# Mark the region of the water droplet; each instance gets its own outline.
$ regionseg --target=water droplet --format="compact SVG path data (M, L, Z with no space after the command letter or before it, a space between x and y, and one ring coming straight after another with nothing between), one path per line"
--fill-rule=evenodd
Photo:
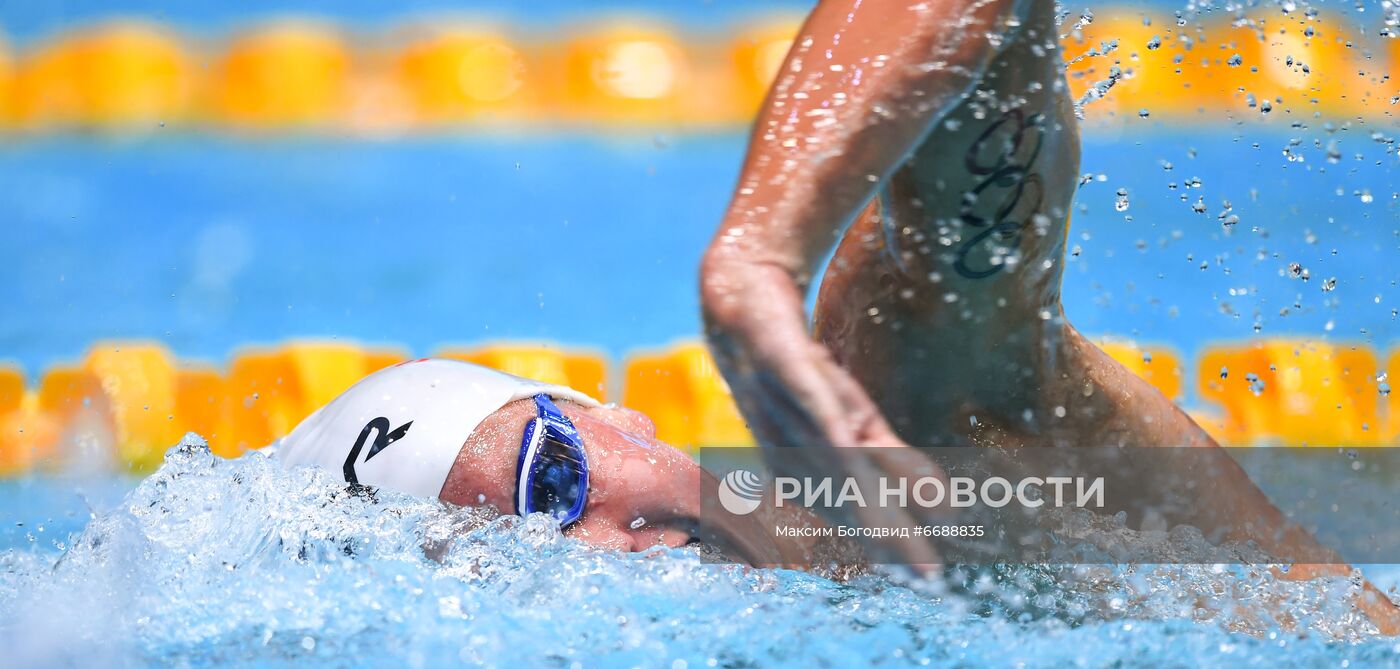
M1250 373L1245 376L1250 392L1255 396L1261 396L1265 388L1265 383L1257 374Z
M1130 205L1128 196L1128 192L1126 188L1118 188L1115 194L1115 210L1118 212L1123 212L1128 210Z

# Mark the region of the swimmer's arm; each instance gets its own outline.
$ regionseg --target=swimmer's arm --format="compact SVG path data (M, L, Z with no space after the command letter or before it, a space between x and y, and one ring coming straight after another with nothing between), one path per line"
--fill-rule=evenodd
M956 104L998 52L995 43L1017 3L1008 0L825 0L812 12L780 72L756 124L735 195L702 264L702 303L710 345L753 431L764 445L901 445L866 394L808 334L803 300L815 268L859 209L871 199L878 182L908 157L941 115Z
M1011 0L823 0L811 14L783 64L756 123L741 177L725 218L706 256L707 267L737 261L769 264L779 269L801 288L807 286L814 268L839 238L840 232L872 197L879 182L907 159L938 119L959 101L990 63L1018 3Z
M988 34L1000 34L1016 3L1009 0L825 0L813 11L796 40L759 115L734 197L702 263L702 305L712 333L741 339L735 344L760 347L767 354L808 338L802 300L817 265L837 241L843 229L872 197L879 181L896 169L918 145L938 118L960 100L998 51Z
M734 198L702 262L702 305L710 348L754 434L764 446L807 446L802 453L788 451L781 459L766 451L770 464L781 473L820 470L819 460L869 480L890 469L886 449L829 448L835 446L903 446L865 391L808 332L803 300L815 268L884 177L893 172L989 66L1017 4L1011 0L823 0L809 17L778 75L756 123ZM937 557L930 548L900 555L907 564L931 564ZM914 525L913 518L877 521Z

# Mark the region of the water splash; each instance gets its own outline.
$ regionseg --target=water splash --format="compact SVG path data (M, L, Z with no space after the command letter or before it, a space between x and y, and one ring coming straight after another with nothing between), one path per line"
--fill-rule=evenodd
M33 547L0 552L0 635L12 666L226 664L273 666L344 663L428 666L456 663L483 666L806 666L818 659L832 666L882 665L903 666L1173 664L1185 666L1230 661L1246 666L1336 666L1340 658L1366 662L1395 661L1392 642L1366 638L1340 604L1350 583L1279 584L1265 571L1208 567L1005 567L955 570L941 580L905 582L887 576L865 576L843 584L797 572L717 564L688 549L625 554L594 549L566 537L543 515L524 519L382 492L354 491L318 470L287 471L261 452L223 461L193 435L168 453L166 463L111 509L97 514L61 554ZM1286 624L1259 613L1261 597L1288 615ZM1192 541L1178 532L1154 537L1161 541Z

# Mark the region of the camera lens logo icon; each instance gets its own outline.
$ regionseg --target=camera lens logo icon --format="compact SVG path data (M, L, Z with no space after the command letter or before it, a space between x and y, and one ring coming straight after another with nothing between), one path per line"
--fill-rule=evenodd
M757 509L761 502L763 489L763 483L760 477L751 471L740 469L729 472L721 481L718 488L718 498L722 506L731 513L737 515L748 515Z

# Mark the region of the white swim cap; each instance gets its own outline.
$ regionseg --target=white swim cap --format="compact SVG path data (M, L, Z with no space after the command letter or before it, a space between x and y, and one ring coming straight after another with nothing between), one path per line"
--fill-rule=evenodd
M278 446L278 456L286 467L313 463L344 474L346 480L420 496L437 498L467 437L490 415L512 401L542 393L590 406L600 404L588 395L569 388L521 378L470 363L437 359L422 359L389 367L365 378L300 423Z

